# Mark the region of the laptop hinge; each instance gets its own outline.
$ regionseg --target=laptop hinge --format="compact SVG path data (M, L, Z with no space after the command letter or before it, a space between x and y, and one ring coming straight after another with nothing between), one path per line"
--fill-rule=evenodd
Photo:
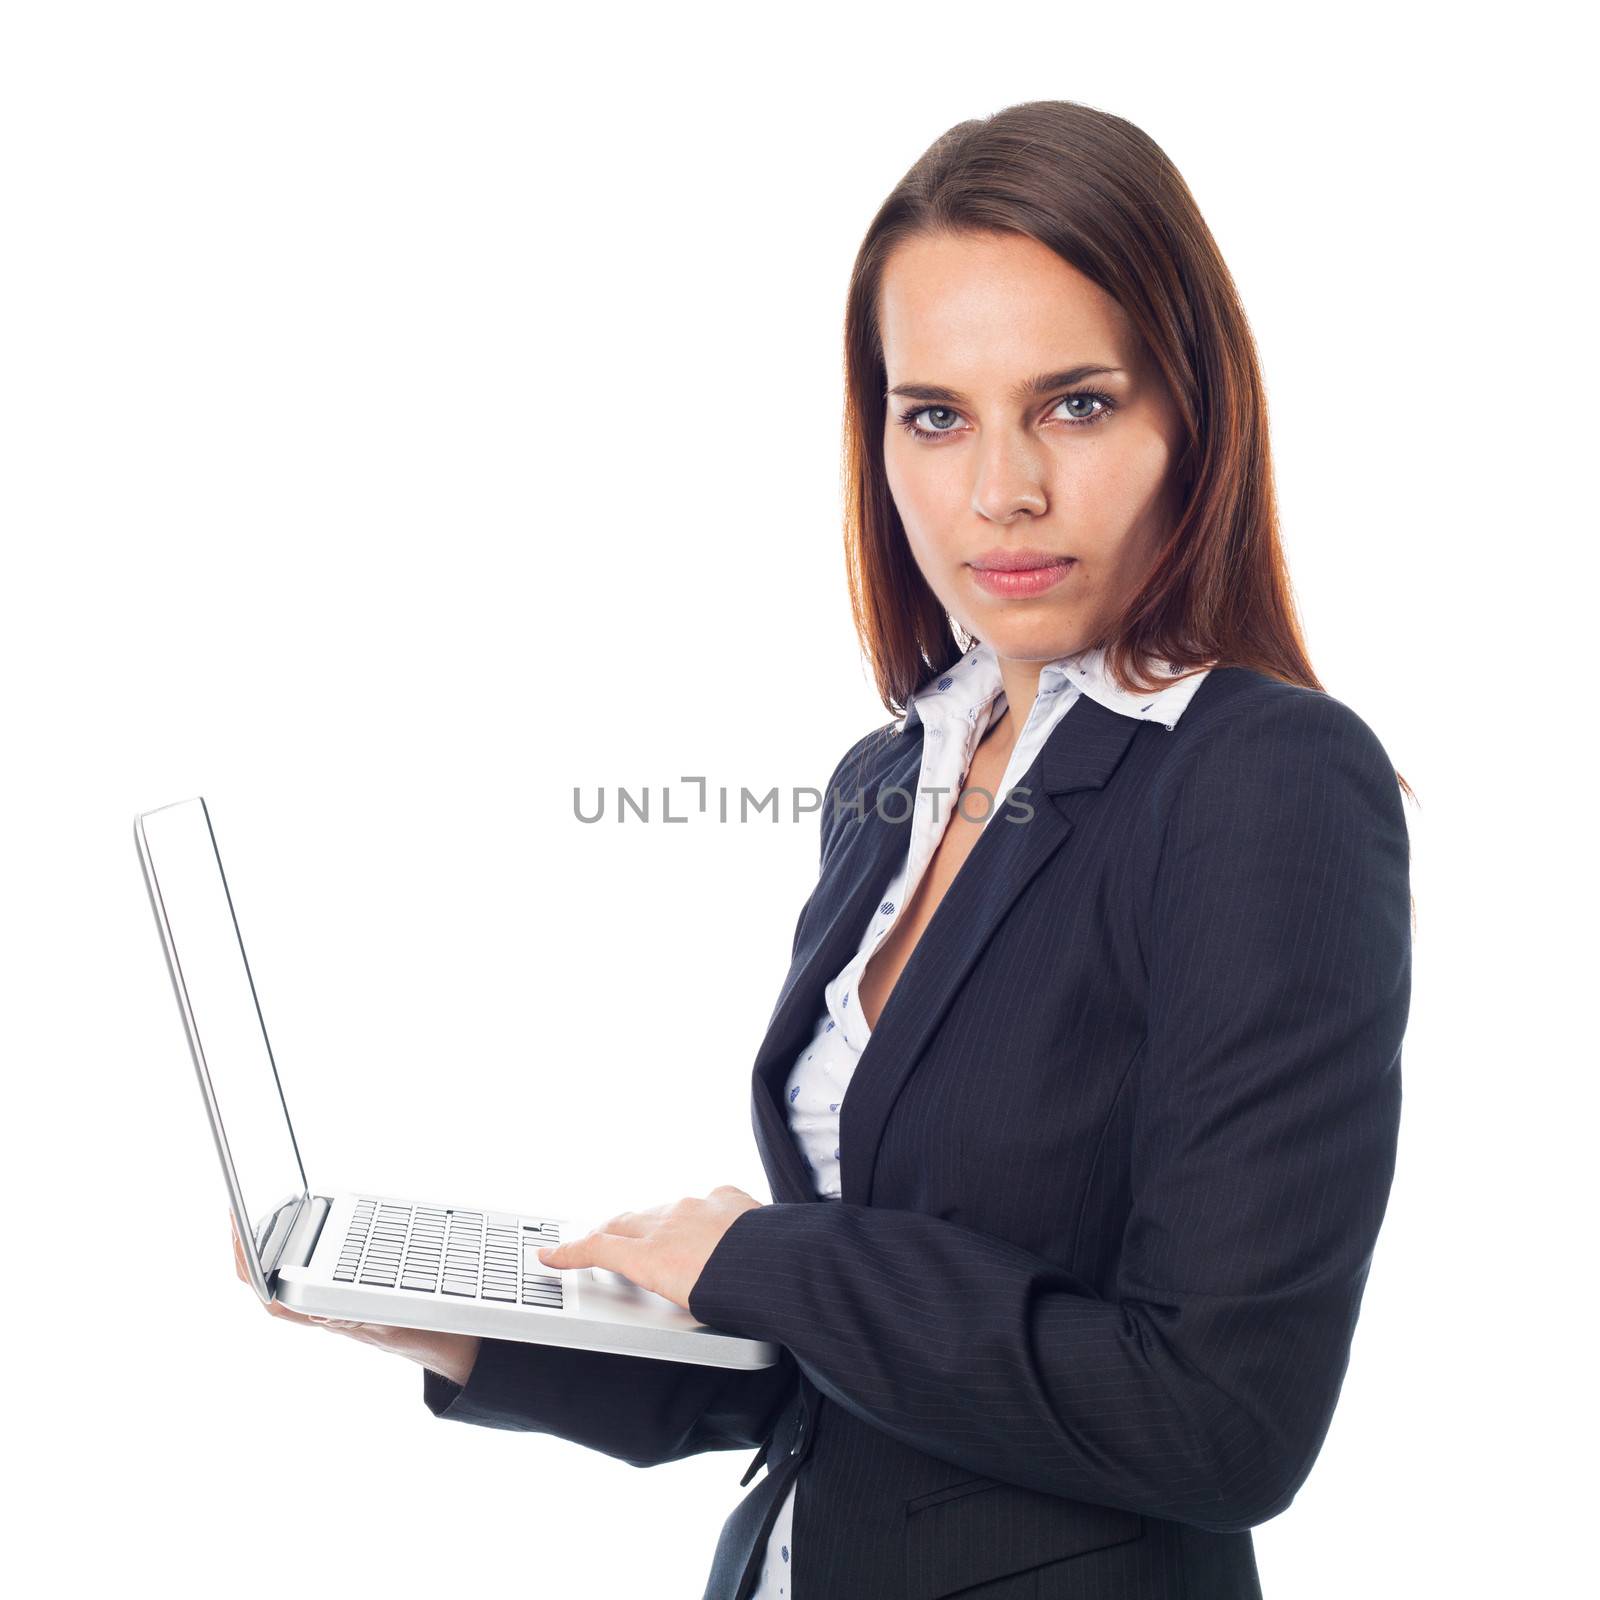
M290 1265L302 1268L308 1266L332 1205L331 1198L313 1195L300 1207L298 1215L286 1241L278 1264L279 1268Z

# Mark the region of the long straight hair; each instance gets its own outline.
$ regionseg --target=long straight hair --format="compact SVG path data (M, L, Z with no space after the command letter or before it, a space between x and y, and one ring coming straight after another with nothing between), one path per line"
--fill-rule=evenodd
M1154 358L1183 419L1187 442L1173 469L1187 485L1181 513L1142 585L1092 643L1105 648L1107 670L1125 691L1147 692L1158 684L1139 675L1148 659L1189 670L1211 665L1250 667L1279 680L1322 691L1305 650L1279 535L1265 396L1256 350L1235 284L1186 183L1160 147L1137 126L1112 114L1070 101L1036 101L959 123L940 136L904 175L873 218L853 264L845 321L846 388L843 451L846 560L854 625L886 707L899 716L928 677L952 665L972 645L920 574L888 487L881 430L887 378L878 309L887 259L907 240L931 233L1012 233L1042 243L1120 304Z

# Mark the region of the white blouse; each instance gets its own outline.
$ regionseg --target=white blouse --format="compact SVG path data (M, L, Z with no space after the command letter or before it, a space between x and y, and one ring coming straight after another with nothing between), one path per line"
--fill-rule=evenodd
M907 856L885 891L850 962L828 983L812 1037L796 1059L786 1082L789 1127L813 1173L817 1194L827 1200L841 1197L838 1132L840 1108L856 1064L872 1033L857 1001L857 985L877 945L894 926L936 850L979 744L1007 706L997 655L991 646L982 642L911 698L901 730L918 720L925 726L922 760L913 807ZM1120 714L1161 723L1170 731L1206 676L1206 669L1147 695L1130 694L1105 675L1103 649L1065 656L1042 666L1036 698L991 803L978 794L969 798L962 813L975 821L999 814L1011 788L1027 772L1051 732L1083 693ZM792 1484L770 1532L760 1581L751 1600L785 1600L791 1587L794 1488Z

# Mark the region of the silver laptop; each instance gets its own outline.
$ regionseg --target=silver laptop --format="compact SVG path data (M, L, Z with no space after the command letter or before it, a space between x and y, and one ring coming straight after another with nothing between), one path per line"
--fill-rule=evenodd
M346 1192L313 1193L306 1179L205 801L199 796L136 816L134 837L253 1285L259 1295L303 1313L734 1368L761 1368L778 1360L779 1346L710 1329L670 1300L600 1268L555 1269L538 1260L537 1248L586 1234L601 1222Z

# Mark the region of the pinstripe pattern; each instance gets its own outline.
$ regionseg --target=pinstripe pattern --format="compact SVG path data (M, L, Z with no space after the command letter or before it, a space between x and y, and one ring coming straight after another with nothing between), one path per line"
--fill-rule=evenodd
M978 642L958 661L934 675L909 701L901 732L919 720L927 724L921 739L921 766L908 827L902 831L910 849L865 926L850 963L828 983L813 1034L786 1077L785 1114L820 1197L839 1198L839 1113L871 1029L853 996L859 994L863 970L916 895L957 809L950 798L963 792L976 753L999 716L1010 710L999 657L992 644ZM1011 826L1013 815L1028 815L1033 796L1023 795L1024 808L1014 814L1007 798L1011 784L1026 774L1061 719L1087 694L1108 710L1172 730L1206 676L1204 670L1184 674L1169 663L1146 663L1159 688L1137 694L1124 689L1107 674L1104 649L1089 649L1042 664L1033 701L1014 722L1011 749L987 805L991 815L985 826ZM760 1576L751 1600L790 1600L805 1553L794 1536L792 1487L780 1506L760 1560Z
M842 1200L818 1202L784 1120L780 1082L905 841L871 807L878 785L915 782L921 735L880 728L846 753L831 786L864 788L865 815L824 810L821 878L796 927L793 961L755 1065L753 1123L775 1202L737 1217L690 1295L693 1314L710 1325L785 1345L784 1362L753 1376L489 1341L466 1389L430 1380L429 1407L458 1420L556 1433L642 1464L760 1441L768 1469L723 1527L706 1600L744 1596L780 1496L795 1482L796 1599L1258 1596L1249 1528L1286 1508L1311 1468L1333 1411L1393 1170L1410 976L1408 849L1399 789L1378 739L1340 701L1238 668L1214 668L1171 735L1085 701L1055 730L1024 780L1038 795L1030 822L983 830L885 1004L840 1113Z

